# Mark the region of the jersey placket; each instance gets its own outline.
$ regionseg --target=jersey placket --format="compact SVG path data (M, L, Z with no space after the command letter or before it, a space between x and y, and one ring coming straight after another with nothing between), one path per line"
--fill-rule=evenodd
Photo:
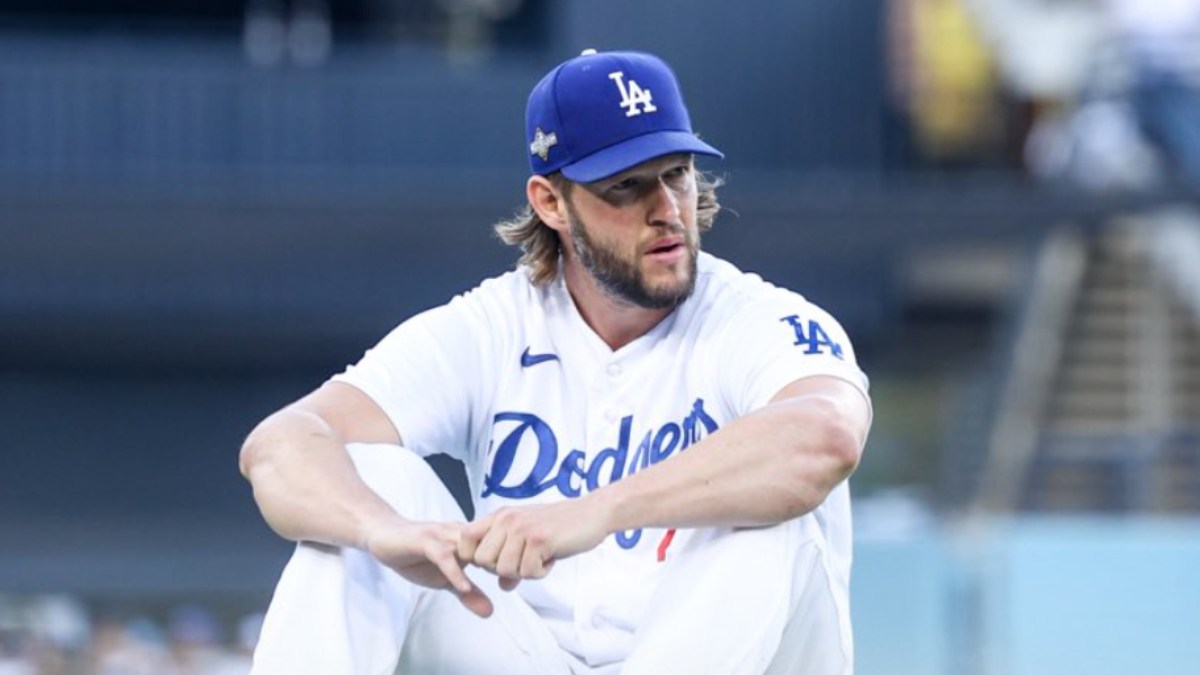
M615 450L620 441L620 424L622 413L619 403L621 376L624 370L621 357L610 351L607 355L594 361L591 369L586 406L586 441L584 465L588 474L584 481L587 489L607 484L615 458L602 465L598 464L605 450ZM589 555L580 557L578 575L582 585L577 589L579 601L576 605L574 618L576 630L586 657L591 661L604 658L611 640L604 635L608 626L601 611L608 584L614 582L607 570L607 550L611 544L611 536Z
M624 456L620 453L623 423L628 416L630 426L636 426L640 398L636 394L654 389L654 382L638 382L639 364L654 352L654 346L669 333L679 313L672 313L645 335L615 352L597 335L578 312L563 284L553 290L557 294L555 312L547 324L565 356L564 367L572 371L568 377L587 383L585 401L567 402L567 406L582 404L580 415L584 423L582 439L582 494L609 484L612 476L625 476L637 440L631 436L637 429L628 429ZM611 610L613 585L626 582L621 571L637 565L629 558L637 553L619 548L614 535L609 535L598 548L575 559L576 580L573 622L583 657L593 665L619 658L633 634L614 623Z

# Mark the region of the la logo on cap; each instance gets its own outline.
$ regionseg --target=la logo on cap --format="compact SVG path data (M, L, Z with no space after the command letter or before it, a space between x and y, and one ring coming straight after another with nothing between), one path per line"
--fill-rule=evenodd
M650 113L658 111L652 101L652 92L639 86L635 80L630 79L627 87L624 81L624 71L617 71L609 74L608 78L615 82L622 97L619 105L626 109L626 117L633 117L645 113ZM641 109L637 108L640 104Z

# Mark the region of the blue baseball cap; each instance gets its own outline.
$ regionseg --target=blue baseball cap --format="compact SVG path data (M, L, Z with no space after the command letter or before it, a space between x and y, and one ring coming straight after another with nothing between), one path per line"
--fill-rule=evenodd
M586 183L602 180L651 159L677 153L687 153L723 157L722 153L694 135L678 83L670 67L658 57L645 53L621 51L605 52L586 50L583 54L558 66L545 76L532 90L526 110L526 134L532 172L540 176L560 171L573 182Z

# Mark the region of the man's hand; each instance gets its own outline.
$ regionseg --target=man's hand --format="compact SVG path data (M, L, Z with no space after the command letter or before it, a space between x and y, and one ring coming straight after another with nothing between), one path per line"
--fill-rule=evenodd
M447 589L454 593L468 610L481 617L489 617L494 609L492 602L464 573L463 567L470 560L457 557L460 535L465 525L460 523L416 522L406 520L402 525L379 528L368 537L366 548L374 557L413 583L435 589Z
M511 590L523 579L543 579L550 571L555 561L594 549L608 533L601 513L590 500L580 498L551 504L501 509L464 527L459 540L457 558L498 574L502 589Z

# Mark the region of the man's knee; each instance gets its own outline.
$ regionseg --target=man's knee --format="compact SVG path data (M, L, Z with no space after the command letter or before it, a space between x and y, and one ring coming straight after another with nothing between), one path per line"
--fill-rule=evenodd
M410 450L400 446L381 444L349 444L347 449L360 476L367 485L401 515L415 520L458 521L466 519L461 509L437 474L425 460Z

